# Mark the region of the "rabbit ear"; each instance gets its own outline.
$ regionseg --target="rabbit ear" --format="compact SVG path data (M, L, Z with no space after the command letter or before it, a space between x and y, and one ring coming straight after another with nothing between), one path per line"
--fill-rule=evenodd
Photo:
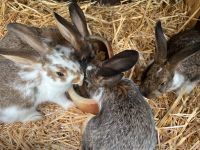
M200 48L200 43L197 44L190 47L185 48L177 53L168 60L169 64L169 69L173 70L174 69L175 69L177 65L189 57L197 52L199 52Z
M105 59L108 59L112 57L113 55L113 51L111 46L109 42L105 39L99 36L93 35L89 35L91 36L85 37L85 40L92 42L95 47L97 47L94 49L98 49L100 51L104 51L105 53Z
M47 28L42 28L41 37L45 37L51 44L51 45L53 44L57 45L62 44L60 45L65 44L67 44L67 42L65 38L61 35L60 31L56 28L50 28L46 30L45 29Z
M124 51L123 51L114 56L110 59L106 61L102 64L102 66L99 71L98 74L102 76L113 76L121 73L128 70L135 65L138 60L139 57L139 53L137 51L133 50L126 50Z
M31 51L14 50L11 50L0 48L0 55L16 63L24 64L33 65L31 64L35 64L39 61L36 60L36 56L35 58L32 54L31 56Z
M164 35L163 32L161 25L161 22L159 21L156 22L155 31L155 38L156 44L155 59L154 57L155 62L160 64L161 63L165 62L167 58L167 40L166 40Z
M56 22L57 26L60 31L60 32L67 41L70 42L70 43L75 49L80 50L81 45L80 44L81 40L80 40L81 38L80 33L79 33L73 29L73 26L66 20L62 17L56 13L54 11L54 15Z
M73 0L69 5L69 9L70 15L71 18L73 23L76 27L82 36L84 37L89 35L89 30L88 32L87 26L86 19L83 12L79 6L77 5L76 1Z
M107 86L111 87L118 83L122 78L123 76L122 72L121 74L118 74L114 76L108 77L104 77L100 80L99 84L101 85L99 86Z
M42 55L44 55L50 51L50 49L46 44L42 42L42 39L41 39L32 32L30 28L25 25L17 23L9 23L7 26L7 30L14 33L23 41L24 41L28 44L34 49Z

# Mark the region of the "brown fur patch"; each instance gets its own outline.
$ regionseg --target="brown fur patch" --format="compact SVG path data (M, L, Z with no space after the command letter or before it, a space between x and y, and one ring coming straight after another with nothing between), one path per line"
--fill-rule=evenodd
M55 81L56 81L57 76L56 76L55 72L51 71L49 71L48 70L47 75Z

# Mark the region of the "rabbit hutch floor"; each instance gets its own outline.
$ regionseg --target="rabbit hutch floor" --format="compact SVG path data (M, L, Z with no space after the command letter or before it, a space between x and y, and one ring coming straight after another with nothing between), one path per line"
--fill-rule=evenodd
M89 1L79 3L84 12L87 19L90 31L94 34L98 34L108 39L112 44L115 53L125 49L137 49L140 53L140 60L136 66L131 71L126 73L126 76L133 79L137 84L141 73L144 68L150 61L153 55L154 47L154 26L157 19L161 20L167 38L176 33L186 28L193 16L188 16L187 7L182 0L133 0L132 3L116 6L109 7L96 5L92 5ZM65 111L60 107L54 104L41 104L38 109L44 114L44 119L40 121L25 123L4 124L0 125L0 149L12 150L15 149L21 149L25 150L32 149L79 149L83 122L91 114L86 114L75 108ZM174 93L170 93L155 100L148 100L153 111L158 133L158 140L157 149L166 150L172 149L183 150L193 150L200 149L200 87L196 87L191 94L181 97L177 97ZM5 25L10 22L17 22L40 27L54 25L52 14L54 10L69 20L69 15L66 2L59 2L51 0L1 0L0 9L0 38L6 33Z

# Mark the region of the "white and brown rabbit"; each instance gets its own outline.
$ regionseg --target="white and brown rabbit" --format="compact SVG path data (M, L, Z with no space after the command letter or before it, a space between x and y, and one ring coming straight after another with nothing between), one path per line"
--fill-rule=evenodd
M127 70L131 68L137 61L139 56L137 51L131 50L126 50L103 62L90 63L87 67L85 73L85 79L83 85L85 90L91 99L96 99L100 109L99 113L88 122L85 128L82 138L82 145L81 143L82 150L112 150L110 149L117 150L131 150L135 149L140 150L153 150L157 142L156 133L154 122L151 110L148 104L144 99L136 86L133 81L125 78L122 78L123 76L122 72Z
M155 98L163 93L174 91L179 95L181 91L184 93L189 93L193 88L199 84L200 80L200 22L198 21L194 28L181 32L177 34L172 37L167 41L164 36L161 25L161 21L157 21L155 28L155 34L156 44L154 60L144 71L141 80L141 85L140 89L143 95L149 98Z
M59 45L51 47L45 40L34 34L30 28L24 25L16 23L12 23L7 26L8 32L12 32L19 38L33 48L36 51L31 51L23 49L7 48L0 48L0 55L8 58L0 61L0 106L0 121L8 123L16 121L25 121L36 120L41 118L41 114L35 110L38 104L48 101L56 103L67 109L72 106L72 102L67 99L65 92L74 84L81 84L84 76L77 58L77 52L79 55L81 54L71 47L67 47Z

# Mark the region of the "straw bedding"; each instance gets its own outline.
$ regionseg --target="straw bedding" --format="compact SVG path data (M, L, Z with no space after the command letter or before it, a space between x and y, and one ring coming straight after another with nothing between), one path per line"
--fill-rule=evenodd
M182 0L133 0L133 3L110 7L96 5L92 5L87 1L79 3L85 13L90 31L94 34L98 34L108 39L112 44L115 53L127 49L137 49L140 53L140 60L136 67L127 73L127 77L131 78L138 83L139 76L144 67L148 64L153 55L154 49L154 27L156 19L161 19L167 38L181 30L186 28L191 18L187 16L187 7ZM60 107L54 104L44 104L39 106L38 110L42 112L45 117L43 120L24 124L20 123L0 125L0 149L22 149L26 150L31 149L79 149L83 122L89 115L82 112L75 108L65 111ZM158 142L157 149L162 149L193 150L200 149L200 87L196 87L191 94L179 97L172 93L167 94L155 100L148 100L153 111L158 133ZM55 23L52 16L52 11L56 11L69 20L69 16L66 2L58 2L51 0L1 0L0 7L0 38L6 33L5 25L10 22L17 22L40 27L54 25Z

